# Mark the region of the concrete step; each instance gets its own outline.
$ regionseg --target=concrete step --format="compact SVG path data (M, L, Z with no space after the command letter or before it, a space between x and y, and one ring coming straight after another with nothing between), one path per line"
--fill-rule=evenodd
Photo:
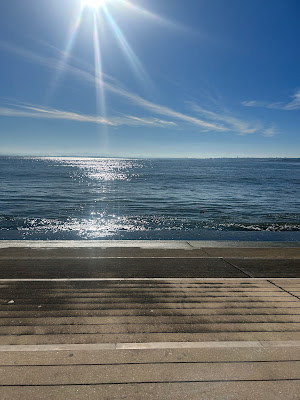
M3 351L0 358L1 370L1 399L7 400L13 398L34 399L66 398L79 399L132 399L136 400L145 399L195 399L203 398L213 400L227 398L229 393L231 399L252 399L254 394L257 399L282 399L297 399L300 387L299 370L300 347L288 347L279 345L275 347L265 347L257 346L240 348L231 343L223 348L181 348L168 349L162 348L142 350L89 350L82 346L81 350L57 351Z
M0 259L0 279L11 278L104 278L183 278L204 277L209 278L215 277L234 278L257 277L275 278L278 277L291 277L295 278L300 277L300 261L298 258L294 259L271 259L253 258L249 259L243 258L150 258L64 258L50 259L46 258L20 259Z
M287 307L285 306L278 306L275 308L272 306L265 307L264 303L260 306L252 307L249 304L242 307L231 307L229 306L225 308L220 305L219 307L200 308L194 309L196 308L167 308L119 309L90 309L92 310L84 309L79 310L73 309L44 309L37 304L32 310L19 310L13 311L12 307L5 311L0 311L0 318L9 318L13 319L18 318L36 318L36 319L52 317L91 317L114 316L170 316L174 317L189 316L206 316L210 315L214 316L223 315L235 315L239 316L252 315L300 315L300 306Z
M267 302L294 302L296 299L287 293L283 292L279 295L275 296L259 296L243 295L239 294L234 296L224 295L217 295L189 296L188 294L184 296L151 296L138 296L129 294L122 296L95 296L91 297L87 296L48 296L44 298L38 297L30 297L24 298L17 295L1 298L0 299L0 303L3 307L8 306L12 307L9 299L14 298L14 306L31 305L37 302L41 304L71 304L82 303L95 304L99 303L103 304L136 303L142 304L147 303L158 303L162 304L167 303L180 303L184 304L191 303L195 303L200 304L214 301L219 302Z
M83 282L86 284L86 288L115 288L122 282L122 286L133 288L137 286L135 281L138 281L138 286L151 289L157 287L171 289L174 285L176 286L192 288L208 288L219 289L230 287L235 289L237 285L240 287L245 287L259 288L267 286L267 281L263 278L253 278L250 282L245 280L242 278L224 278L224 280L220 281L216 278L134 278L111 278L107 279L97 278L90 279L86 278L75 279L71 278L67 280L58 278L52 280L53 286L55 288L66 287L72 284L75 287ZM49 280L48 278L34 279L27 279L17 278L18 282L24 281L33 287L41 285ZM7 281L13 282L13 279L9 278L0 280L1 287L6 285ZM296 279L292 286L299 286ZM270 281L275 282L277 278L270 278ZM285 283L281 279L278 282Z
M186 285L194 282L167 280L157 282L165 287L156 286L153 280L129 280L114 281L65 281L62 288L60 281L26 282L5 282L5 291L7 298L3 298L0 307L0 345L13 344L93 343L157 341L200 341L223 340L298 340L300 328L299 324L300 300L269 281L236 280L224 283L218 282L218 287L222 288L222 292L214 292L212 288L207 293L207 287L200 280L196 294L187 287L182 288L182 283ZM49 317L62 318L53 325ZM87 289L95 290L96 286L98 292L81 292ZM173 292L167 293L166 287L171 287ZM110 291L105 293L100 290L104 287ZM261 291L251 292L253 286ZM296 316L289 320L288 315ZM88 316L95 318L87 321ZM264 292L264 288L273 290ZM143 323L138 316L143 316ZM107 319L100 322L100 317ZM59 293L51 291L59 289ZM70 290L64 294L65 288ZM234 285L235 292L230 285ZM75 325L74 317L77 317Z
M162 296L187 295L191 297L204 296L233 296L237 295L266 296L270 296L283 295L284 293L282 289L274 287L250 288L229 288L213 289L199 288L199 289L175 287L170 289L156 288L150 289L137 287L135 288L122 288L124 287L106 289L104 288L87 289L77 288L63 288L57 289L50 287L33 287L29 286L24 282L23 286L24 290L20 293L20 297L25 298L31 298L41 294L46 294L50 297L59 296L70 296L93 297L102 296L109 297L118 295L121 296L127 295L138 296L150 295L157 296L157 295ZM16 293L14 284L9 286L10 287L4 288L0 287L1 298L4 298L12 294ZM293 287L292 290L296 290Z
M121 333L117 334L112 332L105 334L63 334L21 335L2 335L0 338L0 345L34 345L61 344L118 343L137 343L160 342L187 342L220 341L298 341L300 338L300 332L278 331L273 331L265 332L260 329L259 331L251 331L247 332L243 331L215 332L197 333L173 333L153 333Z
M300 379L300 361L290 361L272 362L274 361L254 362L248 363L233 362L205 363L173 363L171 371L169 362L163 363L134 364L104 365L66 365L62 366L58 365L52 366L0 366L0 385L62 385L66 384L73 385L105 384L132 383L184 382L219 381L255 381L270 380L270 375L272 375L272 380L293 380Z
M247 277L247 274L240 271L223 260L216 258L203 258L191 259L185 258L181 259L175 258L134 258L130 259L122 258L106 258L90 259L67 258L63 259L0 259L0 278L55 278L81 277L100 278L114 278L126 277L130 278L175 277L242 277Z
M236 267L241 271L251 277L267 277L278 278L282 277L291 278L300 278L300 258L292 259L267 259L251 258L247 259L239 258L224 258L229 264Z
M183 249L169 249L130 247L98 247L81 247L76 248L76 242L73 247L42 248L10 247L0 249L0 258L7 258L74 258L78 257L82 258L101 257L121 257L125 258L148 257L158 258L169 257L179 258L202 257L221 257L240 258L244 257L251 258L300 258L300 247L260 247L254 248L250 246L241 248L211 247L204 247L197 249L191 247Z
M153 349L150 344L147 349L102 349L100 350L96 348L90 349L88 345L77 345L75 349L65 350L59 349L51 350L44 348L40 349L37 347L33 350L25 350L23 345L22 350L1 351L0 365L6 366L49 365L86 365L93 364L104 365L109 364L113 365L126 364L147 364L164 362L165 363L183 363L187 362L196 363L245 362L249 363L253 361L300 361L300 348L299 343L292 343L272 342L272 347L266 347L269 343L267 342L262 344L250 342L224 342L222 347L214 343L199 343L199 348L192 346L196 343L191 343L191 348L187 347L183 348L181 343L177 344L175 343L173 348L168 347L167 343L152 343ZM189 342L183 345L189 346Z
M47 317L33 318L28 317L18 318L0 318L0 326L42 326L47 325L51 326L58 325L81 325L114 324L134 324L138 323L159 324L184 323L188 324L193 323L193 324L222 323L292 323L300 323L300 315L273 315L217 315L193 316L181 314L183 315L167 316L155 316L151 315L145 316L109 316L87 317L80 316L74 317Z
M156 248L115 249L107 241L107 248L49 248L41 250L37 242L16 250L5 246L0 252L0 370L1 400L14 398L31 399L127 399L133 400L148 399L193 400L240 399L295 399L299 397L300 323L300 278L299 248L262 247L251 248L212 248L208 243L205 249L195 249L199 244L184 243L181 248L173 249L178 243L168 243L169 248ZM249 279L250 275L268 279ZM54 281L49 278L66 280Z
M65 248L63 247L59 248L37 249L24 247L22 248L4 248L0 249L0 258L20 259L49 258L53 259L66 258L105 258L109 257L116 258L120 257L123 258L141 258L145 257L150 258L188 258L192 257L201 258L206 258L210 257L207 253L200 249L192 249L191 247L186 249L144 249L137 247L124 248L120 247L102 248L104 247L88 248ZM297 248L287 249L287 254L291 254L293 257L297 252ZM285 249L274 249L278 251Z
M46 335L69 334L105 334L130 333L134 334L139 333L179 333L234 332L299 332L300 339L300 323L293 322L271 323L266 322L262 323L248 323L244 322L240 323L197 323L193 322L187 323L173 322L164 324L160 323L137 323L133 324L127 323L106 324L72 325L64 325L24 326L0 326L0 342L3 335Z
M257 381L238 381L228 382L224 381L202 382L165 382L161 383L115 384L79 385L35 386L6 386L1 389L1 400L8 400L21 398L27 400L54 399L60 399L65 398L75 400L89 399L90 400L118 400L122 399L141 400L141 395L144 400L164 399L165 400L181 400L185 398L189 400L197 400L201 399L210 400L222 399L239 400L241 399L246 400L272 400L277 399L292 400L296 400L300 391L300 384L299 380L284 380Z
M184 301L150 301L133 301L115 302L109 301L105 303L95 301L71 303L72 302L54 302L50 303L45 302L41 299L33 304L32 303L24 304L19 303L9 304L10 303L1 304L1 310L5 311L30 310L35 310L42 305L44 310L50 309L71 310L82 309L93 310L110 309L114 310L119 309L158 309L179 309L216 308L220 307L224 309L229 308L238 308L249 307L254 308L262 306L267 307L296 307L296 308L300 307L299 300L294 297L287 297L282 300L276 300L268 298L264 299L253 299L241 298L229 300L227 299L207 299L200 302L189 300L185 298Z

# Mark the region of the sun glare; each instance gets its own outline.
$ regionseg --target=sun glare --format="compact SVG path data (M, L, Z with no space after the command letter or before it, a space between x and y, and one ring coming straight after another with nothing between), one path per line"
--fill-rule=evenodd
M82 1L82 5L88 7L96 9L101 8L99 7L104 6L107 1L108 0L80 0Z

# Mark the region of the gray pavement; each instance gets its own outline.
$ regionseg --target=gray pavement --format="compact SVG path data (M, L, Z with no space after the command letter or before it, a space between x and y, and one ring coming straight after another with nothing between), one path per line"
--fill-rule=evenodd
M225 258L131 258L67 258L52 258L0 259L0 279L44 279L67 278L203 278L207 277L214 278L243 278L247 277L266 278L272 277L281 278L295 278L300 277L300 259L293 259Z
M23 243L1 241L0 246L0 386L1 399L129 399L265 399L299 399L300 388L300 245L273 243L219 243L212 247L212 242L63 242L29 242Z
M181 278L204 277L242 277L248 277L247 273L240 271L238 267L230 264L223 259L215 258L126 258L69 258L42 258L12 259L0 260L0 279L15 278L89 278Z
M185 249L181 248L166 248L120 247L82 247L84 248L76 247L72 248L64 247L37 248L25 247L12 247L0 248L1 259L52 258L50 259L65 258L157 258L216 258L220 257L231 258L249 258L294 259L299 259L300 255L300 247L266 247L256 248L246 247L240 248L218 247L203 247L198 249L190 247Z

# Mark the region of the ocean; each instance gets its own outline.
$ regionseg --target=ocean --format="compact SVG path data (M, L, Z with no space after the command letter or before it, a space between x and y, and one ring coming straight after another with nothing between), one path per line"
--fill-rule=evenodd
M204 240L255 240L300 241L300 159L138 159L63 157L0 157L0 240L91 240L95 239Z

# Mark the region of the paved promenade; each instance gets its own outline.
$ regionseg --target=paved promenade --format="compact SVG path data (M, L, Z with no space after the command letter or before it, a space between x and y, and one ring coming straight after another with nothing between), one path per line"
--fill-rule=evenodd
M1 241L0 247L0 400L13 399L151 399L299 399L300 385L300 243L218 242L154 242L136 241L35 242Z

